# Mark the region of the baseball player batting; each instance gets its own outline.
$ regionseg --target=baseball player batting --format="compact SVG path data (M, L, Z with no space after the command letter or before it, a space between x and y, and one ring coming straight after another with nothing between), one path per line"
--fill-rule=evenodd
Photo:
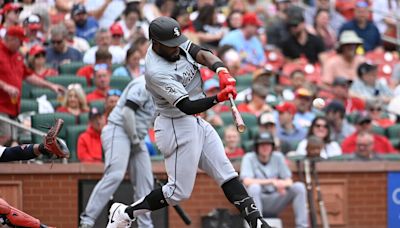
M229 94L236 98L235 81L219 58L213 55L210 51L203 49L190 41L182 34L179 24L174 19L167 17L159 17L152 21L149 27L149 35L152 42L147 52L145 63L145 70L146 88L151 94L155 102L157 115L154 127L157 146L165 157L165 164L169 182L161 188L154 190L148 195L129 206L119 203L114 203L110 209L109 219L107 227L129 227L130 223L139 215L171 205L175 205L189 198L193 189L198 168L200 168L217 181L222 188L228 200L235 205L252 228L265 228L270 227L262 218L252 199L238 179L238 175L224 152L223 144L217 133L210 124L196 115L207 110L217 103L229 100ZM202 88L202 82L199 70L201 63L217 73L219 78L221 91L217 95L210 97L205 97Z
M80 228L93 227L97 218L124 178L129 162L129 174L133 188L135 189L134 200L142 198L152 190L154 181L152 172L150 156L145 144L144 140L150 124L154 116L154 103L149 93L146 89L144 76L140 76L129 83L121 95L117 104L108 117L108 122L102 131L101 137L102 143L105 153L105 169L103 177L96 185L92 192L87 205L81 216ZM139 228L152 228L153 226L149 213L143 213L138 218L138 222Z

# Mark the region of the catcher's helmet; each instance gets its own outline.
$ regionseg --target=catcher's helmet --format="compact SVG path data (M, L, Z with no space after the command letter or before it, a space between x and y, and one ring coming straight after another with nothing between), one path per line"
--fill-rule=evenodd
M149 30L149 39L157 41L166 46L171 47L176 47L188 40L186 36L182 34L180 26L176 20L172 18L163 16L155 19L150 23Z

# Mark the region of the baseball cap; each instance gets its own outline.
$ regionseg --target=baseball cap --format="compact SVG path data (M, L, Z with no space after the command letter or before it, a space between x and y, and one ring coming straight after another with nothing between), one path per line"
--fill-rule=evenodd
M87 11L86 12L86 7L82 4L74 4L72 8L71 13L74 16L82 13L86 13Z
M362 44L363 42L363 40L357 35L355 31L351 30L345 30L340 34L339 41L339 45L354 44Z
M3 8L1 9L1 13L5 14L11 11L18 10L22 11L23 7L20 3L12 2L5 4Z
M187 36L183 35L179 24L178 23L175 19L168 17L162 16L155 19L150 23L149 30L149 38L153 40L155 40L166 46L171 47L176 47L183 43L187 41Z
M24 29L20 26L12 26L8 27L6 34L8 36L16 37L17 38L21 41L25 41L26 39L25 33Z
M368 2L364 0L358 0L355 5L357 8L368 8L369 6Z
M205 92L206 90L206 92L210 90L215 88L219 89L219 84L218 80L214 79L215 78L211 78L207 80L204 83L203 88Z
M341 86L346 85L348 86L352 84L352 80L345 78L341 76L337 76L339 77L335 77L335 78L332 84L334 85L332 86L339 86L337 85Z
M286 22L288 26L296 26L301 23L304 22L303 10L300 7L296 6L290 6L286 11L287 18L287 22Z
M41 29L41 19L38 15L34 14L25 18L23 22L23 25L28 27L31 30L37 30Z
M101 110L96 107L92 107L91 109L90 107L89 115L89 119L91 120L98 116L101 116L103 114L102 110Z
M334 100L332 101L326 106L324 111L326 112L324 113L332 112L336 112L334 113L338 112L342 114L346 113L345 112L345 107L343 103L337 100Z
M110 89L109 91L108 89L107 96L116 96L120 97L122 95L122 91L118 89Z
M269 124L276 124L276 123L273 113L269 112L263 112L258 118L258 123L261 127L262 126Z
M39 45L34 45L29 51L29 56L34 56L40 53L46 53L46 51L43 46Z
M295 92L295 96L298 97L312 97L313 95L312 91L308 90L310 89L304 88L298 88Z
M365 111L363 112L358 112L355 117L354 120L356 124L359 124L368 123L372 121L371 116Z
M243 16L242 23L242 27L249 25L258 26L256 27L261 27L262 25L261 19L260 21L255 13L249 12L251 13L245 13Z
M275 107L277 111L281 112L279 113L288 112L293 115L297 112L297 110L296 106L292 103L288 102L285 102L280 104Z
M258 144L262 144L266 143L270 144L274 144L274 139L271 133L267 132L261 132L263 133L259 133L255 140L255 143Z
M372 71L377 70L377 65L372 64L372 63L365 62L361 64L360 64L357 70L357 75L360 77L367 73Z
M122 35L120 36L124 35L124 33L122 27L118 24L114 23L114 24L110 26L110 31L112 35Z

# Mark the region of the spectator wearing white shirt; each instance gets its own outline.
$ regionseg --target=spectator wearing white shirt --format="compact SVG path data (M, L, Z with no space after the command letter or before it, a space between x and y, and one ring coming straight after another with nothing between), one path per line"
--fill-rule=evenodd
M111 43L111 34L108 28L100 28L97 32L95 38L96 46L92 47L85 53L83 58L83 62L87 64L94 64L95 62L95 54L98 49L107 50L111 53L112 57L112 64L120 64L124 62L126 53L125 52L122 47L116 46L112 46Z
M64 21L64 24L68 32L66 39L69 46L70 46L76 49L82 53L85 53L88 49L89 51L90 46L87 40L84 39L75 35L76 33L76 27L75 23L72 19L68 19Z

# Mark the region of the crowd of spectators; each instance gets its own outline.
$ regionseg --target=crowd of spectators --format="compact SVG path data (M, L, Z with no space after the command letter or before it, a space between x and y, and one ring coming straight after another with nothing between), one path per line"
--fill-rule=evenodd
M77 145L78 160L101 163L101 147L93 141L99 141L101 129L108 115L117 102L122 89L118 90L109 83L114 78L134 79L144 73L144 59L150 43L148 39L148 25L157 16L171 16L178 21L185 35L203 47L217 54L237 80L238 95L236 100L239 111L254 123L245 134L238 134L230 121L223 116L230 111L228 104L218 104L201 115L215 127L225 143L226 152L230 158L239 158L254 149L253 139L261 132L268 132L273 137L275 148L287 156L306 155L307 137L315 136L323 141L323 148L320 156L326 159L340 155L357 153L361 156L373 153L382 154L397 153L400 148L399 141L389 137L400 137L400 130L388 134L389 129L400 129L400 104L396 100L400 90L400 63L396 46L383 40L384 36L392 36L395 23L392 18L398 15L397 4L387 4L387 0L348 0L345 5L340 1L318 0L301 1L297 0L236 1L232 0L120 0L28 0L14 1L0 0L1 9L0 42L0 114L15 119L21 114L20 109L23 91L22 81L54 91L60 99L52 103L56 112L68 113L76 117L78 124L81 114L88 113L89 118L87 130L78 139ZM51 82L50 78L64 76L60 68L80 63L71 77L83 77L87 83L62 86ZM205 93L210 96L219 92L219 84L213 72L205 68L201 69ZM16 130L6 124L0 123L0 144L7 145L18 143ZM326 106L320 109L313 107L312 100L318 97L324 99ZM150 129L148 140L149 149L155 144ZM94 103L103 105L99 111ZM376 158L375 154L366 157Z

